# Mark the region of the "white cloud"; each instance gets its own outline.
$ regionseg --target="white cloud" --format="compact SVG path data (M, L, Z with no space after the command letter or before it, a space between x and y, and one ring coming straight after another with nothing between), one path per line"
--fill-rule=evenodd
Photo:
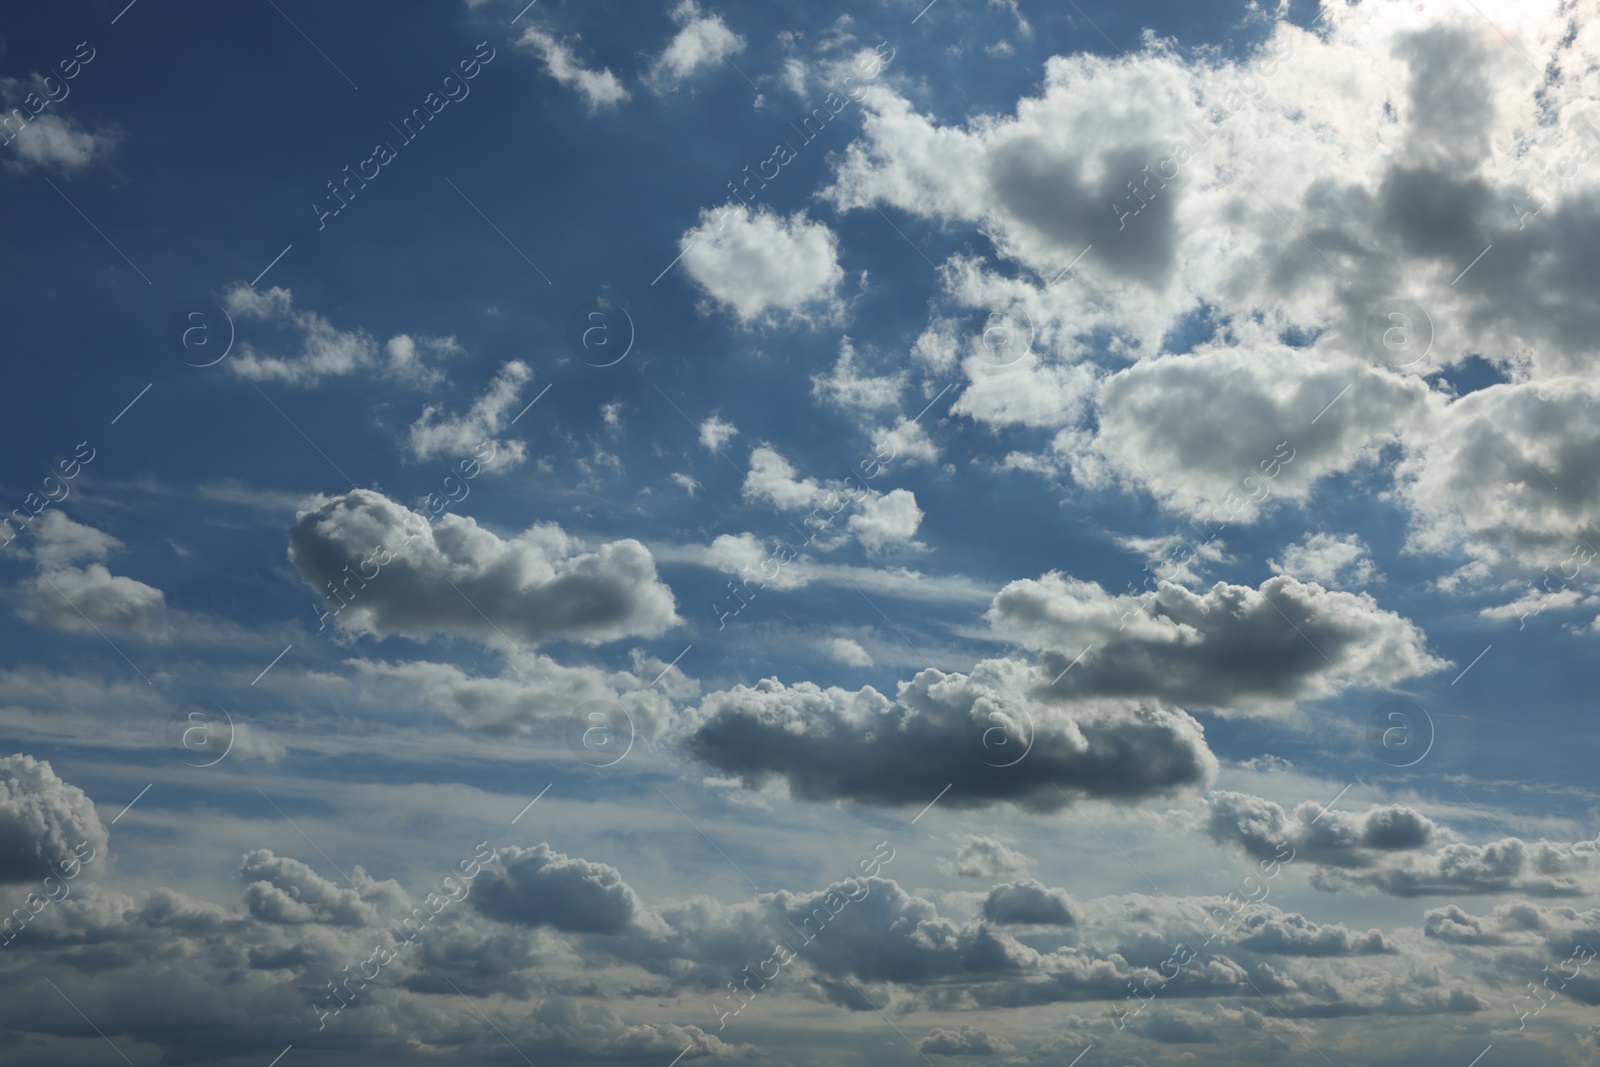
M1288 575L1304 582L1315 582L1329 588L1363 587L1382 577L1371 558L1369 548L1358 534L1338 535L1318 533L1310 535L1284 549L1282 561L1270 560L1269 564L1275 572Z
M763 445L752 450L742 494L747 501L765 501L780 511L810 509L800 524L817 536L811 543L824 550L834 548L851 536L870 551L878 551L890 545L918 546L913 540L923 516L912 491L898 488L882 495L848 479L823 484L809 477L800 478L791 463L773 449ZM832 530L835 518L852 503L857 509L831 539L819 536L825 531Z
M859 369L856 350L850 338L846 336L841 343L840 354L831 372L812 376L812 394L847 409L873 411L895 406L905 385L907 376L904 372L877 377L862 374Z
M702 15L694 0L686 0L673 11L674 18L683 25L664 50L651 62L648 80L657 91L673 90L701 69L715 65L726 55L734 55L746 49L746 40L730 29L719 14Z
M563 86L577 90L585 97L591 112L606 107L614 107L630 98L630 94L617 77L608 69L593 70L585 67L570 46L539 29L530 26L524 30L516 44L539 56L551 76Z
M850 638L836 637L828 640L826 645L829 655L838 662L847 666L858 667L869 667L873 665L872 657L860 643Z
M442 371L425 361L424 356L437 360L461 355L465 352L454 337L415 337L405 334L398 334L388 340L384 347L389 375L420 386L432 386L440 384L444 379Z
M720 449L725 443L738 433L737 428L730 422L725 421L715 415L701 422L699 426L699 439L701 444L709 450L715 451Z
M113 131L90 132L81 128L75 120L52 114L38 116L16 133L10 142L17 154L5 161L10 169L24 171L34 167L51 170L63 175L70 175L86 166L98 156L105 155L120 142L121 137Z
M508 428L516 410L520 409L522 387L532 380L533 372L524 362L513 360L503 365L484 393L464 415L441 416L442 407L428 404L410 428L407 444L411 455L419 461L440 457L455 460L469 458L487 441L494 456L493 462L484 465L484 470L499 472L509 470L521 463L526 455L525 442L514 439L502 439L496 436Z
M741 322L749 324L764 320L775 312L787 312L799 316L830 301L844 275L838 263L837 236L824 224L807 219L803 210L785 218L764 207L753 212L742 204L724 209L720 216L708 210L702 213L700 225L684 233L680 241L683 262L691 277L715 302L732 311Z

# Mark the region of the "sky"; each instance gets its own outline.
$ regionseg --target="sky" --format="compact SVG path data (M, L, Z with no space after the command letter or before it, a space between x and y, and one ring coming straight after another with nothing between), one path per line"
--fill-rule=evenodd
M1600 1063L1600 813L1591 672L1600 631L1600 383L1600 18L1596 0L1109 3L1098 0L827 0L813 4L90 0L10 10L0 24L0 307L6 327L0 493L0 1061L36 1065L714 1064L1453 1067Z

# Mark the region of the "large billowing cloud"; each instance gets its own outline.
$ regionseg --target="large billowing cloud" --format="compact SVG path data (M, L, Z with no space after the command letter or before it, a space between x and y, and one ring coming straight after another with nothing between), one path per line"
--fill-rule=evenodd
M290 534L289 556L303 578L323 599L341 627L351 632L424 638L438 634L462 635L491 643L509 638L534 643L558 639L599 643L624 637L659 635L678 622L671 590L658 579L651 554L633 539L610 542L589 553L555 524L538 525L505 540L467 517L446 514L434 524L376 492L357 489L313 511L301 512Z
M90 800L81 789L62 780L48 763L21 753L0 758L0 884L36 882L56 873L57 867L69 860L83 861L105 853L108 836ZM77 851L79 846L87 844L86 851Z
M1332 695L1354 685L1382 688L1445 668L1446 662L1428 654L1422 632L1408 620L1380 608L1369 595L1329 590L1285 576L1273 577L1257 588L1219 583L1202 594L1168 583L1142 596L1107 594L1099 585L1055 574L1013 582L998 593L987 617L999 636L1045 653L1046 665L1061 671L1078 660L1057 684L1062 693L1158 698L1187 707L1210 708L1222 714L1271 714L1289 712L1295 703Z
M1591 278L1600 236L1600 117L1593 80L1600 42L1570 6L1547 1L1472 5L1328 4L1314 33L1280 20L1257 49L1235 60L1188 53L1152 36L1141 51L1115 58L1083 53L1049 58L1040 87L1003 114L937 119L912 91L877 83L862 96L863 136L845 152L824 195L844 211L888 207L991 240L992 256L963 252L944 264L947 297L959 306L1028 323L1029 353L1000 373L976 357L963 362L968 383L954 410L991 423L1061 430L1042 450L1013 453L1007 464L1103 486L1111 474L1185 515L1225 511L1248 523L1266 498L1303 502L1319 479L1349 471L1397 441L1405 454L1401 497L1414 511L1417 545L1440 553L1460 547L1489 560L1568 552L1597 495L1587 379L1600 312ZM1512 381L1451 402L1454 386L1420 377L1453 366L1480 355ZM938 361L954 365L963 339L936 323ZM1296 457L1269 481L1259 467L1282 442Z
M1072 796L1135 798L1166 794L1207 782L1217 767L1198 723L1184 712L1154 702L1116 699L1068 701L1050 692L1050 675L1018 660L1002 659L980 662L969 675L928 668L901 685L893 701L869 686L854 692L805 682L787 686L775 679L707 695L696 710L685 745L693 755L756 786L780 778L794 795L811 800L849 799L876 805L923 805L951 783L941 804L968 808L1006 800L1032 810L1051 811L1064 807Z

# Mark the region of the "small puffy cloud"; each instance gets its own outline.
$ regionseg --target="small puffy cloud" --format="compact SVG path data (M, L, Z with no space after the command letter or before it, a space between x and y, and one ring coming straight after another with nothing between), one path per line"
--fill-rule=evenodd
M542 843L530 849L507 846L498 851L503 868L486 868L479 876L471 899L479 912L493 919L530 926L548 926L565 932L607 934L656 929L660 924L614 867L559 853Z
M81 863L105 852L109 837L88 797L80 789L57 776L50 763L21 753L0 758L0 884L33 883L55 873L55 868L72 859Z
M1410 621L1380 608L1370 595L1327 590L1283 575L1267 580L1258 589L1219 582L1202 594L1168 583L1142 597L1108 595L1099 585L1051 573L1040 579L1013 581L999 592L986 616L997 635L1041 652L1058 673L1094 646L1059 682L1063 692L1125 696L1153 696L1185 706L1211 708L1222 714L1272 715L1289 713L1297 702L1324 698L1354 685L1384 688L1449 666L1427 652L1424 634Z
M516 41L517 45L537 55L544 63L549 74L561 85L577 91L584 96L592 112L607 107L613 107L629 99L630 93L610 70L605 68L597 70L586 68L570 45L535 27L527 27Z
M1047 887L1035 879L1024 879L1016 883L1004 883L991 889L982 906L982 914L985 920L998 925L1041 925L1070 926L1078 922L1070 899L1064 890Z
M355 490L312 511L300 512L290 534L289 557L305 581L323 599L343 630L380 636L403 635L418 639L450 633L497 644L509 638L535 643L562 638L595 644L629 636L657 636L678 623L672 591L658 579L651 553L635 539L614 540L589 553L555 524L537 525L512 538L502 538L467 517L447 514L434 523L371 490Z
M164 593L159 589L133 579L111 574L104 564L92 563L83 568L68 567L40 574L33 579L31 605L23 609L25 617L62 630L81 632L110 631L158 642L170 640L171 630Z
M34 168L50 170L68 177L110 151L121 139L117 133L108 130L92 133L82 128L75 120L52 114L42 114L21 128L9 142L15 154L5 160L8 169L24 171Z
M1282 561L1270 560L1269 564L1275 572L1293 577L1302 582L1315 582L1329 588L1359 587L1367 585L1380 576L1370 556L1368 547L1358 534L1336 535L1317 532L1282 550Z
M1071 795L1133 799L1169 794L1210 781L1217 767L1198 723L1183 712L1151 703L1076 699L1067 705L1050 691L1050 675L1014 659L978 663L970 676L927 669L901 685L893 701L869 686L853 692L804 682L789 687L774 679L707 695L690 718L685 744L690 754L757 789L773 779L785 782L793 795L808 800L848 799L881 806L926 805L936 782L954 783L943 805L977 808L1007 801L1037 812L1063 808Z
M384 347L386 369L391 376L421 386L436 386L444 380L444 374L430 362L462 355L465 351L453 336L442 337L414 336L399 333L388 340Z
M1318 957L1390 954L1398 952L1393 942L1374 928L1363 933L1350 930L1341 924L1318 924L1297 913L1254 911L1241 917L1237 932L1229 935L1240 947L1263 954Z
M1454 842L1426 855L1396 857L1385 863L1362 871L1323 867L1313 875L1312 886L1332 893L1367 889L1398 897L1485 895L1516 893L1533 897L1592 898L1600 893L1600 840L1569 843L1506 838L1483 845Z
M1018 873L1027 869L1033 863L1028 857L993 838L968 834L958 848L954 862L941 861L940 867L948 873L952 872L961 877L995 879Z
M742 323L752 324L780 311L800 315L830 300L845 275L838 262L838 242L835 234L824 224L807 219L803 210L785 218L764 207L753 212L744 204L724 208L719 216L708 210L702 213L700 225L684 233L681 239L682 260L692 279L718 304L730 310Z
M786 563L777 552L769 549L753 533L745 532L735 535L725 534L717 536L706 551L705 563L724 573L737 576L744 581L746 591L752 581L759 588L771 587L777 591L802 587L810 581L810 576L800 568L780 564Z
M842 664L855 667L869 667L873 665L872 657L860 643L850 638L837 637L829 640L826 645L828 653L833 659Z
M527 449L521 440L503 440L496 436L508 428L520 405L522 387L533 379L533 371L524 363L513 359L502 366L484 393L464 415L445 416L438 405L428 404L410 429L407 444L412 456L419 461L442 457L453 460L469 458L485 443L493 446L494 462L484 464L484 470L506 471L522 463Z
M949 1056L992 1056L1016 1051L1016 1047L1002 1036L992 1035L981 1029L963 1025L957 1030L935 1027L924 1037L915 1042L916 1051L926 1054Z
M674 472L669 476L671 481L681 487L689 496L693 497L696 491L700 487L700 483L690 475L680 472Z
M51 571L73 564L89 561L104 561L111 551L122 547L122 542L98 529L76 522L59 509L49 509L38 516L32 526L35 536L31 553L34 561L42 570Z
M732 423L713 415L699 424L699 440L704 447L712 451L718 450L739 431Z
M889 461L898 460L910 463L923 462L932 464L938 460L939 450L919 421L913 422L902 415L893 427L883 427L873 431L872 440L876 455L891 457Z
M700 70L720 62L725 55L733 55L745 50L746 40L728 27L719 14L702 14L694 0L685 0L673 13L681 27L664 50L651 63L647 80L658 91L673 90Z
M924 516L911 490L897 489L881 494L852 483L851 479L823 484L809 477L800 477L792 464L774 449L763 445L752 450L742 494L747 501L768 503L780 510L811 509L801 524L818 535L832 527L837 515L853 503L856 507L835 539L822 539L812 542L820 548L833 548L851 536L872 552L893 544L910 544Z

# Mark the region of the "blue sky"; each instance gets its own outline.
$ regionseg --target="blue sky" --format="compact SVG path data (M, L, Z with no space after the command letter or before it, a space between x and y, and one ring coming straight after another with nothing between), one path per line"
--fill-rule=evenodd
M1600 139L1593 4L1032 4L1024 0L872 0L856 5L606 4L209 5L117 0L42 8L0 23L8 417L0 426L5 648L0 681L0 1046L15 1063L596 1062L1144 1064L1594 1062L1599 863L1588 672L1600 606L1590 587L1600 489L1592 378Z

